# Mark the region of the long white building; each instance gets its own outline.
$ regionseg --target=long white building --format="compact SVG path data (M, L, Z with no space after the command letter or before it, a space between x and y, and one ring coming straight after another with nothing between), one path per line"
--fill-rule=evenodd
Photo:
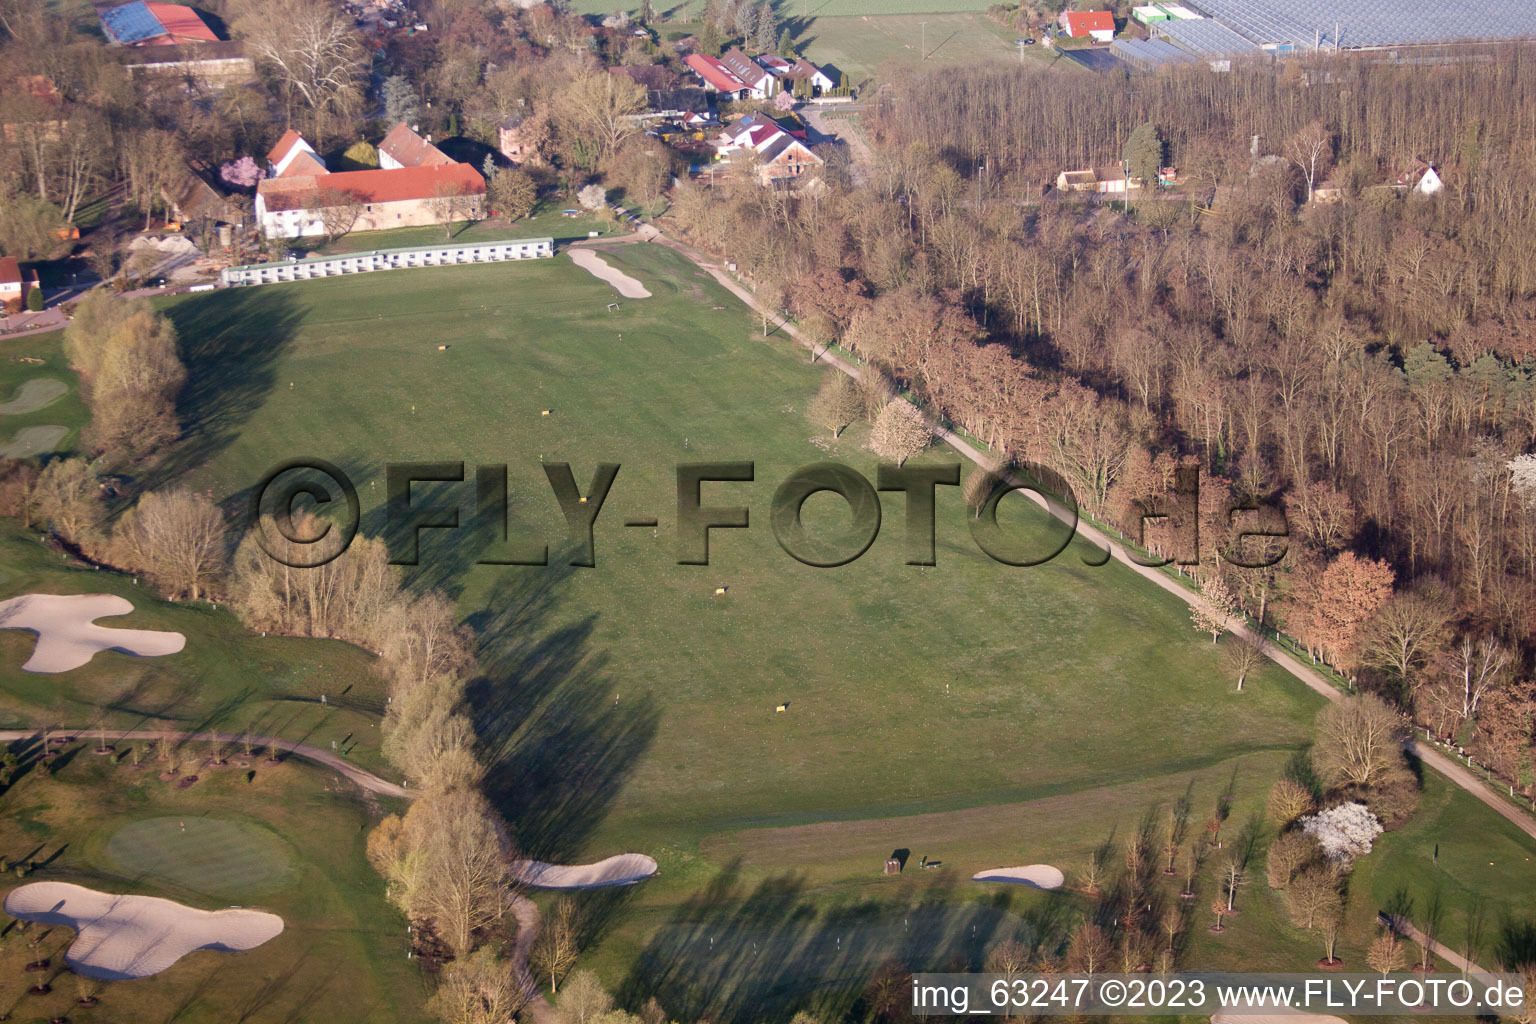
M553 257L554 243L551 237L474 242L422 247L374 250L227 268L220 273L223 285L253 285L306 280L387 270L472 264Z

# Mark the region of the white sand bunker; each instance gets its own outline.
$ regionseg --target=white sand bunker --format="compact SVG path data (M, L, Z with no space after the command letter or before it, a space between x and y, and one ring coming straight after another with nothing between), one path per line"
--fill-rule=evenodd
M657 873L658 866L654 859L642 854L627 853L613 856L592 864L564 866L535 861L522 861L513 865L514 878L531 887L542 889L578 889L633 885Z
M622 297L634 299L651 297L651 293L636 279L612 266L593 250L582 248L573 248L569 250L571 261L599 279L613 286Z
M7 895L3 907L9 915L25 920L71 927L79 933L66 955L66 963L77 973L98 979L117 980L147 977L166 970L191 951L206 949L230 952L253 949L282 933L283 919L270 913L241 909L202 911L163 898L107 894L69 883L41 882L18 886Z
M53 378L33 378L23 382L17 389L10 401L0 402L0 415L19 415L36 411L54 402L67 392L67 386L63 381Z
M48 424L27 427L17 431L9 442L0 447L0 458L27 458L54 450L69 432L66 426Z
M22 667L26 671L41 673L61 673L85 665L101 650L114 650L142 657L162 656L178 653L185 647L185 636L177 632L111 628L95 625L96 618L126 615L134 610L132 603L121 597L103 594L87 595L54 595L32 594L0 602L0 629L23 629L37 633L38 639L33 655Z
M1035 864L1022 867L991 869L973 875L973 881L982 882L997 882L1028 885L1043 890L1056 890L1064 884L1065 879L1062 871L1054 866L1043 864Z

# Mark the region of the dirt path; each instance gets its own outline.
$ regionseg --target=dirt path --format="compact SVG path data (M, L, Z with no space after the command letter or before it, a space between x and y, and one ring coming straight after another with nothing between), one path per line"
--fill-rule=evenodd
M1464 973L1477 974L1491 974L1487 970L1454 951L1437 940L1429 940L1428 945L1431 952ZM1400 935L1405 936L1422 945L1425 939L1424 933L1412 924L1407 918L1383 912L1377 915L1382 924Z
M225 744L233 746L248 741L255 747L279 749L332 770L366 791L380 795L413 800L416 794L347 762L337 755L308 744L276 737L216 732L191 732L107 729L105 733L108 740L155 740L166 738L174 740ZM37 730L0 730L0 743L31 739L41 739ZM83 737L96 733L95 729L50 728L51 734Z
M1422 762L1499 814L1531 838L1536 840L1536 821L1489 790L1473 773L1437 751L1408 740L1407 748ZM1197 595L1156 569L1139 564L1123 546L1092 525L1079 521L1076 525L1076 535L1087 540L1139 576L1192 606ZM702 269L755 312L759 311L754 295L726 272L724 266L687 245L657 232L650 240L676 250ZM1342 700L1344 695L1321 674L1267 642L1263 645L1270 660L1330 701ZM996 461L950 430L934 422L934 434L979 467L993 472L998 468ZM859 368L834 353L824 351L816 357L856 379L862 374ZM802 335L795 325L782 321L778 328L816 354L817 346ZM1245 622L1229 616L1228 627L1233 633L1251 640L1260 639ZM1067 520L1034 491L1021 492L1056 517ZM1016 477L1008 477L1011 483L1022 484ZM632 235L621 241L639 241Z
M528 965L529 953L539 931L541 918L538 908L532 901L521 895L513 894L510 899L511 907L518 924L518 930L512 953L512 964L522 990L528 999L524 1011L534 1024L559 1024L562 1018L543 995Z

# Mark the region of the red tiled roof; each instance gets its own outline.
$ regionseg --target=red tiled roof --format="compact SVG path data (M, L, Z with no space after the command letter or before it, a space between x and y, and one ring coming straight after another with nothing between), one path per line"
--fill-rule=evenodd
M1068 33L1074 37L1088 34L1092 31L1114 31L1115 25L1113 14L1108 11L1090 11L1088 12L1068 12L1063 16L1067 19Z
M378 149L381 154L386 153L406 167L429 166L454 163L455 162L403 122L396 125L380 143Z
M462 163L442 165L342 172L309 177L265 179L257 185L267 209L273 211L301 209L322 190L346 192L357 202L372 203L430 199L442 195L479 195L485 192L485 180L472 166Z
M283 158L302 137L301 133L290 128L281 137L267 156L268 162L274 165L280 162Z
M145 5L175 42L194 41L217 42L218 38L196 12L189 7L178 4L151 2Z
M22 281L21 271L18 261L12 257L0 257L0 284L19 285Z
M308 151L301 151L294 155L282 172L281 177L301 177L328 174L328 170L322 161Z
M717 59L703 54L690 54L685 60L686 64L717 89L724 92L736 92L747 86Z

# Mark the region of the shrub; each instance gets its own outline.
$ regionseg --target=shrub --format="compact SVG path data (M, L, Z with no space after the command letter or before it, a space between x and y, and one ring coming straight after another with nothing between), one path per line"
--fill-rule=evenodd
M1383 830L1380 822L1364 803L1353 801L1335 805L1315 815L1302 818L1300 823L1304 834L1316 837L1324 856L1331 862L1347 864L1356 858L1370 852L1374 840Z
M1282 778L1274 784L1269 793L1267 803L1267 814L1273 824L1282 829L1289 827L1296 819L1315 810L1315 805L1311 793L1303 786L1291 778Z
M43 311L45 304L41 288L29 288L27 294L26 303L26 307L29 311L36 312Z

